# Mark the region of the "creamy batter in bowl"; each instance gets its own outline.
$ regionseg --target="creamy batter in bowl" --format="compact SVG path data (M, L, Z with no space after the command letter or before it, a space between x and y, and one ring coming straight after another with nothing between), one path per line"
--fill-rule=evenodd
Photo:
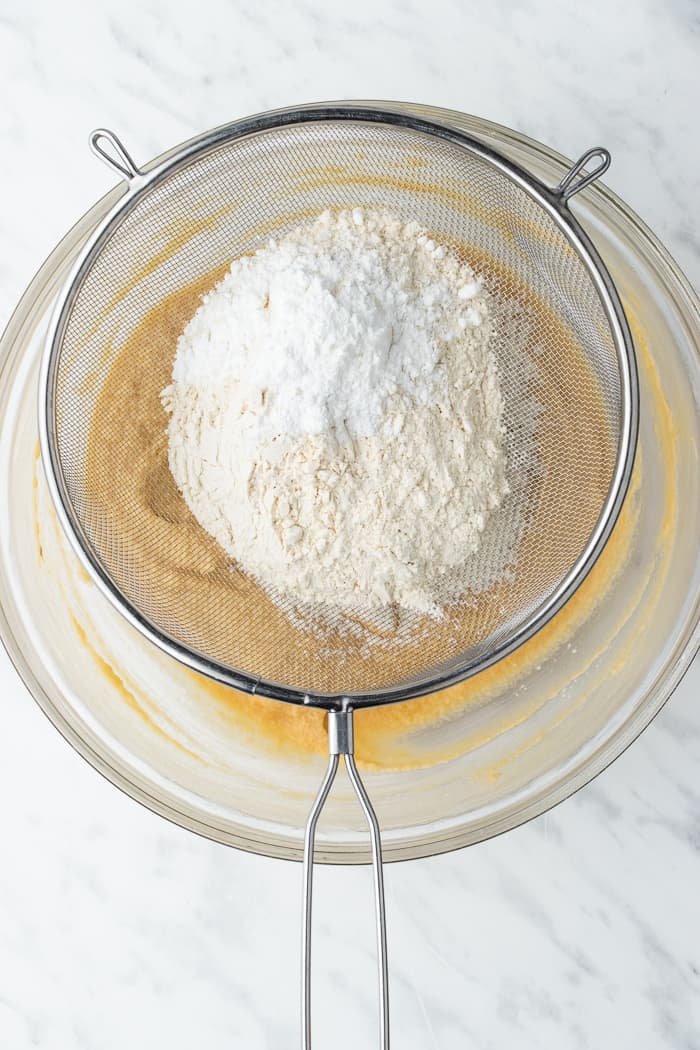
M700 436L697 394L700 330L697 302L670 261L634 217L606 191L595 188L576 207L613 274L631 316L640 358L642 417L639 464L620 524L590 579L553 622L515 655L459 687L415 701L357 713L358 760L364 761L383 832L386 860L426 855L488 837L546 809L586 781L624 748L661 706L697 648L699 511L697 458ZM1 466L5 514L0 578L6 643L25 680L52 719L90 761L136 798L191 829L257 852L298 858L304 821L325 760L324 714L237 694L198 677L152 647L112 609L83 574L55 519L36 454L36 372L48 308L78 246L114 200L114 193L98 204L59 246L30 287L3 340ZM363 818L342 786L332 799L319 836L319 857L335 861L366 860ZM483 138L551 183L560 170L553 154L502 129L449 112L421 109L421 115L455 125Z

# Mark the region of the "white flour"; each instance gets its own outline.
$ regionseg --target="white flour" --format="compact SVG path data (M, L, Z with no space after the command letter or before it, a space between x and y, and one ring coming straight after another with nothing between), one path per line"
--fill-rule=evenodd
M237 563L280 600L330 604L348 612L395 605L409 612L442 614L441 580L477 550L488 518L507 493L501 396L495 359L489 344L491 332L488 304L472 271L419 229L388 214L358 210L328 214L232 264L229 275L207 296L179 339L171 384L162 394L169 418L169 456L172 475L195 517Z

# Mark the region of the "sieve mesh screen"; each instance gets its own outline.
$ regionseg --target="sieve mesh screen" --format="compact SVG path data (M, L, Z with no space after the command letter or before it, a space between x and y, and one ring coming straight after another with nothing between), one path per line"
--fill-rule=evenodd
M90 557L122 601L179 649L211 664L216 676L265 691L356 697L379 703L389 692L422 693L450 675L471 673L526 629L579 564L614 487L624 424L621 350L589 266L545 205L482 156L453 141L418 128L358 120L330 119L271 127L221 141L184 159L117 215L72 291L51 350L47 430L64 503ZM321 630L288 599L271 597L232 565L193 520L167 472L166 419L157 396L168 381L177 337L199 300L231 260L327 208L381 207L420 224L460 254L482 275L491 300L507 432L508 475L512 491L488 525L481 552L463 566L453 583L455 598L442 622L418 617L406 624L391 608L360 623L326 609ZM477 594L472 586L492 566L493 586Z

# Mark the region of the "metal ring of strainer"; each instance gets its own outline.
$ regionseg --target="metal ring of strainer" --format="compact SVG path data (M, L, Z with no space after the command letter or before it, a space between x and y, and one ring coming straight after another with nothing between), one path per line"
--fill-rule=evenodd
M86 244L56 306L43 363L39 413L43 460L57 511L71 541L97 585L140 632L188 666L231 686L274 699L320 706L329 710L330 764L305 830L302 1045L310 1047L310 945L313 851L316 824L342 756L370 826L378 922L382 1047L389 1045L387 956L379 826L353 759L352 711L359 706L404 700L453 684L493 663L528 639L555 614L583 580L609 537L629 483L636 442L639 396L632 340L617 292L591 241L570 213L567 200L606 170L611 158L601 147L588 151L555 188L549 188L496 152L463 133L401 113L354 106L336 106L263 114L206 133L145 170L139 170L114 134L100 129L91 136L91 145L127 182L127 190ZM382 644L368 645L327 609L322 642L302 619L286 620L294 601L281 595L236 601L237 571L227 566L232 595L222 624L219 589L207 587L196 573L178 576L179 600L161 594L153 564L167 542L147 512L130 505L131 530L122 531L115 503L91 498L87 461L95 405L121 349L150 311L180 289L328 207L384 207L429 229L433 236L463 252L485 281L494 311L496 350L505 405L508 467L514 493L487 526L479 565L511 562L510 573L481 595L474 592L473 560L467 561L454 589L467 595L444 620L415 623L415 643L397 635L392 610L374 615L368 629ZM519 521L515 550L506 551L505 532Z

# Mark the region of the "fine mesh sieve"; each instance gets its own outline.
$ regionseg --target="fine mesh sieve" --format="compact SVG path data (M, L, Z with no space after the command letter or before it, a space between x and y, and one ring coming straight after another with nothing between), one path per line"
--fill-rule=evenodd
M274 698L328 708L331 760L307 827L305 844L304 1045L310 1046L309 967L312 862L315 827L342 755L371 827L380 938L383 1046L388 1046L385 941L379 827L352 758L352 710L358 706L408 699L461 680L510 652L546 623L581 582L608 538L626 491L634 455L638 412L635 357L620 300L594 247L569 212L567 200L608 168L609 156L600 148L585 154L556 189L548 188L499 155L461 133L400 114L370 108L332 107L264 115L230 125L198 138L147 171L139 170L113 134L94 132L91 145L128 180L128 189L87 245L59 301L44 359L40 420L44 461L59 515L87 568L118 608L150 639L185 663L227 684ZM423 226L483 274L494 317L494 345L503 391L509 495L489 523L481 550L448 580L451 597L444 619L397 619L396 610L374 610L358 623L329 608L319 620L293 596L267 594L213 552L205 573L195 563L188 534L162 512L170 479L164 470L148 500L110 489L123 420L134 408L140 389L99 416L115 363L155 309L164 309L182 289L213 276L225 264L324 210L361 206L381 207ZM595 158L598 167L584 177L584 165ZM109 440L93 440L99 426Z

